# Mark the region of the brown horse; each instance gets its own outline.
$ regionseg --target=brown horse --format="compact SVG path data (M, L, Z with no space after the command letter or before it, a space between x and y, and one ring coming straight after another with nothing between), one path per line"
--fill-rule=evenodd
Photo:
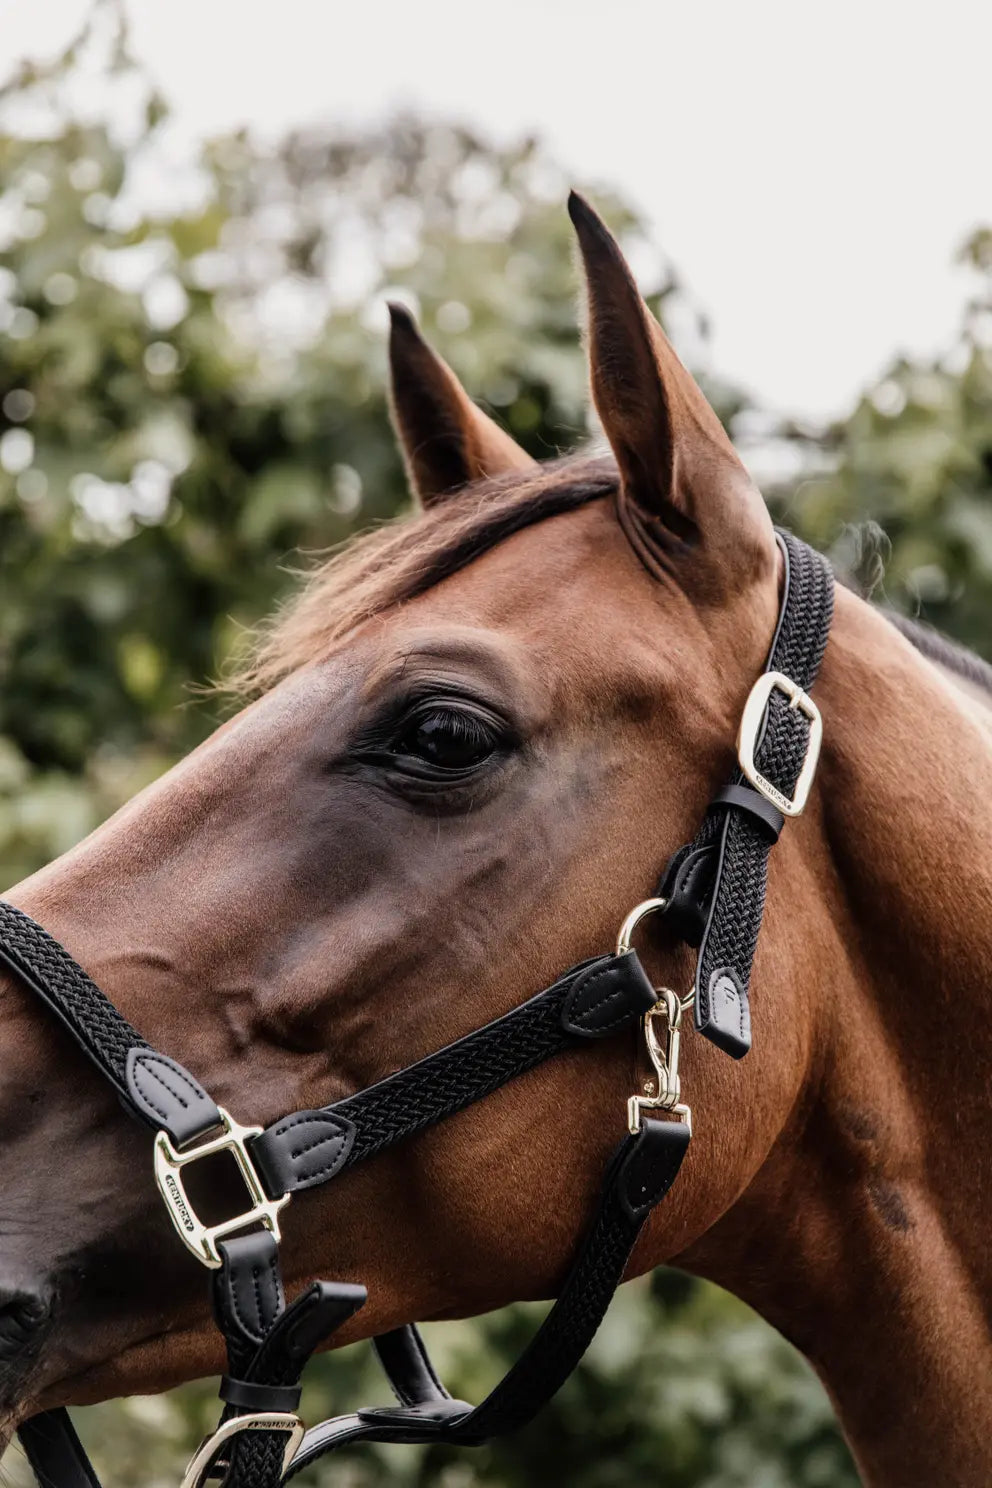
M318 573L264 639L250 677L261 696L86 841L9 894L67 946L147 1038L182 1060L239 1119L257 1122L344 1096L513 1007L570 963L605 949L729 773L740 710L767 654L778 608L779 558L766 508L714 415L644 306L615 242L587 206L571 204L587 276L592 393L615 459L578 457L539 467L481 413L398 310L391 345L396 420L422 513L355 543ZM692 1034L683 1039L683 1078L697 1132L680 1179L639 1240L632 1273L669 1260L736 1291L801 1348L827 1383L867 1483L978 1486L992 1482L991 1119L986 1087L992 1060L992 818L992 714L859 598L841 591L817 690L826 736L811 804L776 847L753 979L754 1052L737 1064ZM6 1429L41 1407L166 1387L222 1368L196 1264L177 1244L151 1179L147 1143L47 1014L12 980L3 981L0 1365ZM554 1293L574 1251L624 1119L634 1060L625 1040L547 1063L466 1112L295 1202L284 1220L286 1278L297 1285L320 1273L367 1283L371 1298L343 1338ZM657 919L645 923L640 944L650 972L672 987L688 986L692 962Z

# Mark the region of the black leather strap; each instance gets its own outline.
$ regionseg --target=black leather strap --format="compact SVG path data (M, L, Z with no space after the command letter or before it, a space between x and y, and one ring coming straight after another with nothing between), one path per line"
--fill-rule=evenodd
M112 1084L128 1112L154 1129L166 1129L175 1146L181 1146L221 1123L219 1109L199 1084L179 1063L153 1051L67 951L36 922L8 902L0 900L0 961L49 1006L80 1048Z
M236 1407L239 1412L295 1412L299 1405L302 1393L302 1386L280 1386L238 1379L226 1374L222 1378L219 1393L221 1399L226 1403Z
M634 951L595 958L573 968L550 987L502 1017L357 1094L322 1109L299 1111L279 1120L251 1143L251 1156L272 1197L327 1182L346 1167L367 1158L482 1099L514 1077L579 1042L607 1037L641 1017L656 1001L656 995Z
M68 1414L63 1407L38 1414L23 1423L18 1429L18 1438L38 1482L40 1488L102 1488Z
M772 841L777 841L783 828L785 819L781 811L770 801L751 785L732 783L723 788L713 799L709 810L714 810L722 806L729 807L748 813L766 828Z
M741 1058L751 1047L749 993L750 973L764 909L769 852L781 828L781 813L754 790L739 770L711 807L696 838L672 856L658 890L670 902L665 920L687 943L699 945L695 983L695 1020L698 1030L732 1057ZM780 615L766 670L781 672L807 693L813 686L826 644L833 610L833 579L827 560L789 533L780 530L777 535L784 560L785 576ZM788 798L793 793L809 744L810 721L778 690L771 692L755 757L760 772Z
M674 1183L688 1148L690 1130L679 1122L648 1120L638 1135L624 1138L608 1169L601 1199L586 1238L558 1298L530 1345L500 1384L475 1409L447 1395L430 1366L420 1337L386 1335L377 1345L402 1406L368 1409L324 1423L308 1432L288 1472L291 1477L329 1451L358 1440L476 1445L525 1425L557 1391L583 1355L605 1315L646 1217ZM420 1348L427 1370L412 1362L412 1351Z
M366 1289L343 1283L314 1282L287 1307L284 1299L276 1241L268 1231L257 1231L218 1242L222 1267L213 1273L213 1300L216 1321L227 1342L229 1368L219 1391L226 1404L221 1421L246 1412L294 1412L299 1402L301 1374L313 1351L365 1303ZM267 1430L246 1432L231 1439L228 1457L214 1466L226 1466L225 1488L276 1488L281 1480L285 1433Z
M430 1404L452 1399L436 1372L421 1334L415 1325L408 1325L372 1339L373 1347L400 1404L407 1406Z

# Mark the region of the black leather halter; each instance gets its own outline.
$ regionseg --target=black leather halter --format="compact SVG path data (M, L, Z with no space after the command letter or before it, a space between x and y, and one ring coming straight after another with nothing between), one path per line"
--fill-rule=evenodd
M152 1050L59 943L15 907L0 900L0 960L44 1001L117 1092L128 1113L152 1129L156 1180L178 1236L211 1272L213 1310L227 1345L228 1369L219 1390L225 1405L219 1428L194 1455L183 1488L199 1488L207 1477L224 1474L226 1488L273 1488L337 1446L359 1440L476 1445L528 1422L574 1370L605 1314L643 1224L679 1173L691 1135L691 1115L679 1098L678 1043L683 1007L692 1000L698 1030L735 1058L750 1048L749 980L764 905L768 854L785 821L804 806L819 750L820 717L809 697L832 622L833 583L825 560L789 533L778 533L786 574L779 619L766 671L751 690L738 741L739 770L710 805L697 836L670 859L657 894L628 915L615 952L582 963L503 1017L367 1089L322 1109L294 1112L265 1129L241 1127L177 1061ZM626 1131L607 1168L599 1204L560 1295L522 1357L480 1406L452 1399L440 1383L415 1325L373 1340L399 1404L362 1410L304 1431L297 1412L302 1371L312 1352L365 1303L364 1287L317 1281L287 1305L279 1271L280 1216L290 1197L452 1115L559 1052L612 1037L640 1021L655 1078L628 1102ZM20 1427L20 1440L43 1488L100 1488L65 1409L40 1413ZM699 948L694 988L688 999L652 986L629 943L635 924L652 910L663 914L673 933ZM214 1227L202 1224L183 1184L183 1168L221 1149L233 1153L251 1200L244 1212Z

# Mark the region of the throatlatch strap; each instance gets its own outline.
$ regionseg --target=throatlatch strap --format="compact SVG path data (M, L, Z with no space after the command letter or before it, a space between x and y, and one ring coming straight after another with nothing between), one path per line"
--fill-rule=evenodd
M531 1420L573 1371L592 1340L619 1285L638 1234L652 1209L667 1194L679 1171L690 1140L689 1128L678 1122L647 1120L638 1135L625 1137L609 1166L600 1203L581 1249L558 1298L526 1351L490 1395L477 1408L449 1397L436 1377L416 1330L406 1329L380 1340L380 1355L404 1404L398 1407L368 1409L324 1423L308 1432L288 1471L291 1477L324 1454L350 1442L368 1440L414 1443L445 1442L469 1447L514 1430Z
M67 951L34 920L6 901L0 900L0 960L51 1008L78 1045L114 1087L129 1113L156 1130L166 1130L175 1145L179 1147L221 1123L218 1107L189 1072L176 1061L153 1051Z
M516 1076L577 1043L612 1036L649 1010L658 998L634 951L594 958L571 969L553 985L496 1020L359 1093L322 1109L298 1111L276 1122L250 1144L252 1158L272 1197L324 1183L348 1166L365 1159L484 1098Z
M739 1059L751 1046L749 990L751 968L763 914L767 881L768 854L777 836L777 811L769 818L765 799L737 772L730 786L757 798L753 803L726 789L710 809L696 838L672 857L658 892L670 902L669 924L691 944L699 944L695 983L695 1019L697 1028L721 1049ZM777 533L785 562L785 583L780 618L766 670L781 672L807 693L813 686L827 641L833 611L833 577L825 559L787 531ZM787 797L791 797L808 751L811 722L779 689L770 693L755 761L762 774Z

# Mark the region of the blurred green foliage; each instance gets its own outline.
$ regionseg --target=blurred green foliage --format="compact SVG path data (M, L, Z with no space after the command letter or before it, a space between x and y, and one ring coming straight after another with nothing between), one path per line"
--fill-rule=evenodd
M562 206L566 183L537 141L497 149L465 129L403 117L368 133L310 130L266 147L241 134L177 158L165 106L132 58L112 9L100 8L79 40L50 68L22 70L0 93L0 880L11 883L68 847L214 727L217 705L190 690L216 674L243 628L267 613L291 584L286 565L402 508L408 497L385 413L384 295L405 298L472 391L539 457L571 446L586 435L586 374L577 334L571 232ZM532 1429L472 1455L371 1447L314 1476L351 1485L534 1485L611 1488L663 1477L669 1488L850 1488L857 1480L821 1389L799 1356L737 1301L669 1271L625 1289L584 1365ZM975 284L957 344L931 366L898 361L842 423L819 431L776 424L726 388L709 388L732 431L790 476L766 483L774 509L866 583L881 588L889 602L924 614L987 654L992 585L992 232L984 231L964 251ZM216 1411L212 1385L85 1412L81 1423L100 1462L121 1485L148 1483L149 1435L157 1480L171 1482ZM523 1342L535 1310L523 1306L493 1318L437 1328L439 1348L455 1391L477 1397ZM304 1403L310 1420L383 1395L364 1353L348 1350L316 1363ZM670 269L656 261L653 303L660 313L693 316ZM627 242L639 243L637 215L605 190L594 198ZM24 1470L13 1452L4 1463L15 1483Z
M975 230L959 254L970 285L958 335L942 356L918 362L899 357L865 393L849 417L822 430L812 431L785 425L776 434L789 443L801 466L798 476L766 490L774 510L882 602L923 618L992 660L992 326L992 229Z

